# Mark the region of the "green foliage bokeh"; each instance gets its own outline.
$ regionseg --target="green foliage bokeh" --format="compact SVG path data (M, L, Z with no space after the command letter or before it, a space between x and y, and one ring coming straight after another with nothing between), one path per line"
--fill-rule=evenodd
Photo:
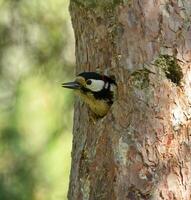
M72 118L73 98L70 91L64 90L61 86L61 82L71 79L74 69L74 42L68 9L68 0L33 0L29 1L25 0L0 0L0 200L60 200L66 199L69 179L70 162L70 158L72 134Z

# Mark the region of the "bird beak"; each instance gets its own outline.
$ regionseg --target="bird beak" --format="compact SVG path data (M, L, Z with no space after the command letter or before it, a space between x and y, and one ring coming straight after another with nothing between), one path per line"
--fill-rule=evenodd
M62 87L70 89L80 89L80 84L77 82L76 81L72 82L62 83Z

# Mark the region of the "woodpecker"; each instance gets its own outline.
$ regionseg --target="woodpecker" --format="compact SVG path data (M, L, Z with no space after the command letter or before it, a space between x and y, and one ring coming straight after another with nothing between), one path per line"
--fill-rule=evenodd
M117 85L114 79L108 76L99 74L95 72L85 72L78 74L75 80L76 81L64 83L63 82L62 87L66 88L73 89L78 96L89 106L93 113L95 113L97 117L102 117L106 115L109 109L113 103L115 99L116 95L116 91Z

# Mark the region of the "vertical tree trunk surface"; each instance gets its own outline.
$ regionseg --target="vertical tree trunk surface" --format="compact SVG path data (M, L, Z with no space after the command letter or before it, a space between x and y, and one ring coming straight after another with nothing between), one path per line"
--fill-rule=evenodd
M191 115L191 13L191 0L108 0L104 1L88 0L71 0L70 9L76 41L76 53L77 73L83 71L95 71L98 67L103 74L115 75L118 86L118 97L108 113L104 118L92 121L89 110L78 98L75 107L72 159L72 164L68 196L69 200L99 200L103 199L108 200L123 200L127 199L134 200L144 199L165 200L191 200L191 194Z

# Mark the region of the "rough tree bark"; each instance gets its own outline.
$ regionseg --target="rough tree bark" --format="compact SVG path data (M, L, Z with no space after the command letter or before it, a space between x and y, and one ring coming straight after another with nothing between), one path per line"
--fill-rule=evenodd
M73 138L72 163L68 196L69 200L90 200L104 199L108 200L117 199L122 200L126 199L135 200L141 199L190 200L191 194L191 72L191 0L108 0L104 1L88 0L71 0L70 9L76 41L76 53L77 73L83 71L95 71L97 67L104 73L115 75L118 86L118 98L107 115L103 118L93 122L90 118L91 114L88 109L81 101L77 100L75 107Z

